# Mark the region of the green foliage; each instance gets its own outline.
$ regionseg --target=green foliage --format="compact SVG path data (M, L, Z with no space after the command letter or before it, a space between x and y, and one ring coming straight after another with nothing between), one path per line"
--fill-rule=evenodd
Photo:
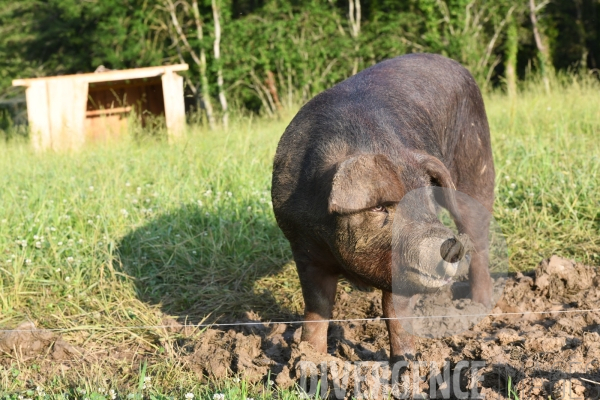
M514 0L362 0L361 5L362 15L359 32L353 32L349 17L349 6L347 0L219 0L222 30L221 59L218 63L213 56L214 24L210 0L198 1L203 38L199 38L191 0L173 2L181 28L189 43L189 49L178 48L179 36L174 29L169 11L170 0L91 0L83 2L74 0L0 0L0 94L5 92L13 78L50 75L93 71L100 63L109 68L138 67L185 61L191 66L186 76L188 91L198 97L201 85L200 65L192 53L203 49L207 57L208 91L216 101L217 68L223 68L226 93L234 108L275 115L282 107L292 108L355 72L384 59L410 52L435 52L454 58L468 67L483 88L490 88L504 81L506 62L516 67L516 76L524 79L526 72L541 67L533 38L527 3ZM554 0L537 11L540 31L548 45L555 70L597 68L600 62L599 19L594 17L600 10L600 3L589 0Z
M99 1L53 0L46 1L32 0L0 0L0 90L10 86L10 80L19 77L29 77L84 72L92 72L100 63L110 68L118 68L144 66L161 63L163 55L160 42L153 40L151 19L154 15L154 2L150 0L107 0Z

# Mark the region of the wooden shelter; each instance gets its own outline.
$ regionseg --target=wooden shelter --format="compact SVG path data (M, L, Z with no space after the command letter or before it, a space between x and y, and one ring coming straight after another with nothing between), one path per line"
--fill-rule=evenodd
M34 149L41 150L50 148L55 150L78 148L86 142L102 140L118 135L124 131L132 113L141 118L144 125L152 118L164 115L170 141L181 135L185 127L185 114L183 88L183 78L175 72L189 69L187 64L174 65L100 72L82 74L13 80L13 86L26 86L27 113Z

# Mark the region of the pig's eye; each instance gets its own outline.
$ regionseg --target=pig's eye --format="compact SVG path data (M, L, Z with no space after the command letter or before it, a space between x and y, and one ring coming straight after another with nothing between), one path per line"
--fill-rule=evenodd
M370 212L371 211L376 212L387 212L387 208L386 207L382 205L378 205L378 206L371 208Z

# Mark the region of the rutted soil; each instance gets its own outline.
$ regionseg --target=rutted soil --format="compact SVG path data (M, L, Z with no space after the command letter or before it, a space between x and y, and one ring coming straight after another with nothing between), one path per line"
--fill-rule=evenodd
M300 382L302 371L320 373L321 363L326 362L323 375L327 373L329 396L350 397L360 395L376 398L392 396L408 398L432 393L438 398L454 398L462 391L468 398L476 391L486 399L507 398L508 381L521 399L539 399L600 398L600 311L569 312L575 310L592 310L600 308L600 275L597 269L554 256L539 265L535 271L507 278L503 295L491 315L482 319L473 329L450 337L438 339L417 339L417 355L399 370L391 370L388 363L389 354L387 332L383 321L335 322L329 324L328 355L318 354L306 343L300 343L300 324L263 324L251 313L242 322L258 323L229 329L208 329L201 335L172 321L170 332L178 332L181 338L171 352L199 375L211 378L221 378L238 374L252 381L266 381L268 376L279 387L291 387ZM58 361L72 358L81 351L53 334L34 330L29 332L12 332L0 334L0 354L17 350L24 354L43 353ZM382 314L379 292L339 291L333 319L376 318ZM442 383L443 371L435 388L430 392L430 379L439 373L431 369L434 363L441 371L446 362L450 362L450 382ZM382 383L378 378L388 378L393 371L399 377L395 384ZM461 361L469 362L461 370Z
M396 397L412 398L420 393L430 394L429 384L431 361L441 369L448 360L453 369L459 361L485 361L477 376L470 376L472 370L465 367L459 377L460 391L471 393L473 385L484 398L507 398L508 379L521 399L600 398L600 312L560 312L572 310L588 310L600 308L600 276L598 269L555 257L542 262L534 272L525 275L520 273L507 279L504 294L491 314L506 314L485 317L472 330L443 339L418 339L416 361L421 361L419 374L414 373L415 362L400 371L400 382L396 387L378 388L380 398L386 389ZM304 366L306 372L313 363L320 373L320 364L327 361L328 387L332 395L334 379L339 384L345 367L349 374L346 396L355 396L354 373L357 363L343 365L345 361L381 362L380 376L384 377L389 354L387 332L383 321L369 322L331 322L329 328L327 356L315 353L309 344L299 342L301 327L282 324L271 326L261 325L226 331L211 329L201 339L190 356L199 372L216 377L225 376L233 370L251 379L264 379L269 372L279 386L288 387L299 381ZM372 318L382 315L379 292L339 292L333 319ZM357 389L364 395L372 388L368 378ZM414 375L423 377L418 389L414 387ZM459 389L450 388L452 398ZM437 397L441 399L445 392L438 391ZM372 368L368 363L358 368Z

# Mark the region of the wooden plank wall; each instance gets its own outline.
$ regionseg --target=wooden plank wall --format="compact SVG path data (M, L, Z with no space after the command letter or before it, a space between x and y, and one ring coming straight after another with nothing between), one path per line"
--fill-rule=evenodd
M133 113L137 116L141 117L142 125L146 126L152 119L165 115L165 110L163 96L163 90L160 77L155 78L137 79L121 81L90 83L85 122L85 136L88 141L105 141L117 137L126 132L128 122Z

